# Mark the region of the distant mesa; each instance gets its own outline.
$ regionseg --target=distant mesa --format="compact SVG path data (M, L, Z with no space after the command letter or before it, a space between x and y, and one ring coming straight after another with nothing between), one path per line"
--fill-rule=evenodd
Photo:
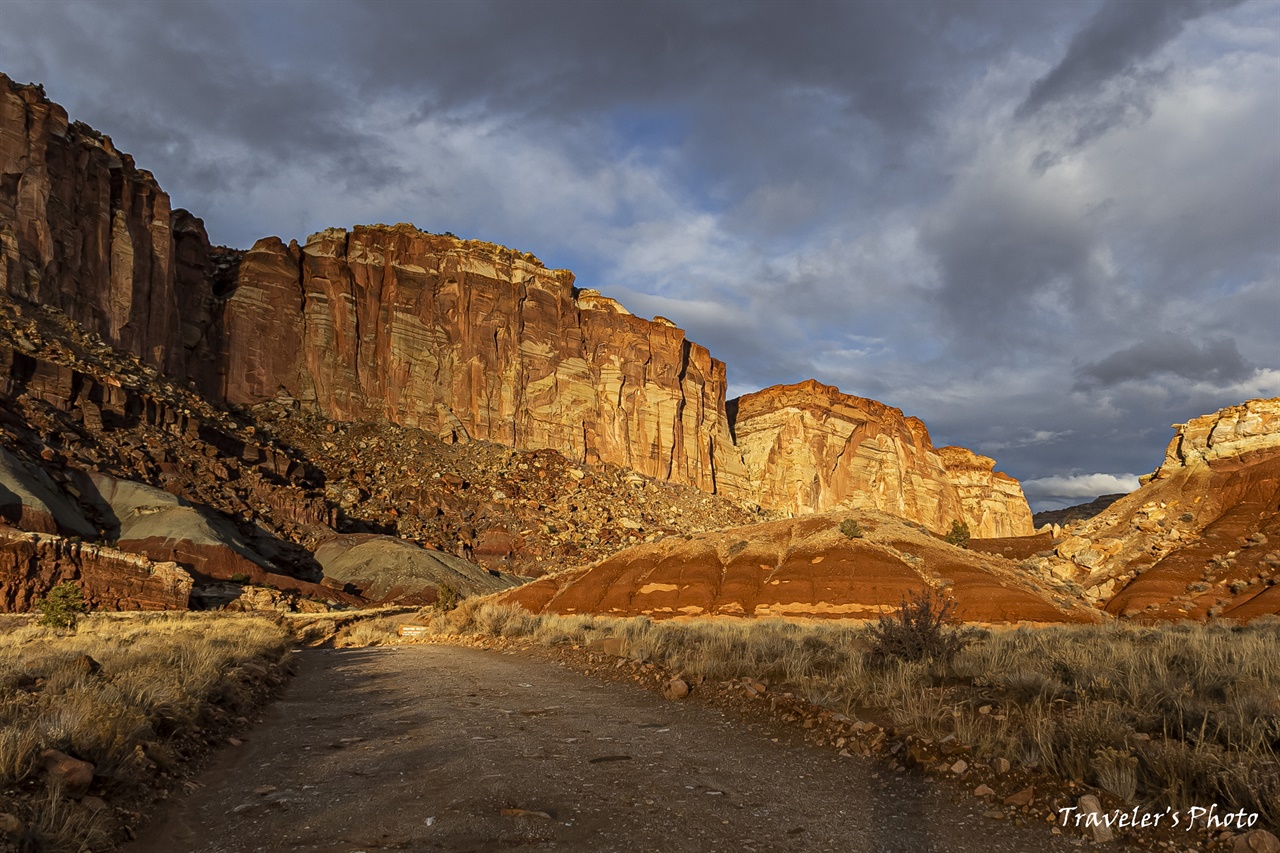
M1121 498L1125 497L1125 493L1102 495L1089 502L1075 505L1055 510L1042 511L1033 515L1033 524L1038 530L1045 525L1055 525L1064 526L1074 522L1086 520L1099 514Z

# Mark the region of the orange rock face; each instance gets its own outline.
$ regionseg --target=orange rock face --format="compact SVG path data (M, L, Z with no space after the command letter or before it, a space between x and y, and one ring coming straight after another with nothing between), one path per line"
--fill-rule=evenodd
M70 123L65 109L45 98L39 87L19 86L0 73L0 287L12 296L55 306L115 346L132 351L157 368L179 373L182 369L181 331L174 282L169 199L149 173L136 168L131 157L115 150L110 139L79 123Z
M1012 561L955 548L887 516L861 516L866 538L851 539L840 531L843 512L771 522L689 537L674 537L630 549L586 568L543 578L504 594L503 600L537 612L645 615L656 618L714 616L873 618L899 604L905 594L930 588L947 590L958 601L958 617L974 622L1070 622L1096 619L1088 608L1056 604L1049 589L1036 587Z
M1117 591L1106 604L1109 613L1140 619L1204 618L1210 614L1245 619L1280 611L1280 502L1280 398L1250 401L1174 426L1177 433L1169 445L1164 462L1140 488L1073 529L1072 551L1092 557L1093 580L1109 579Z
M882 403L839 393L838 389L812 380L794 385L773 387L733 400L734 433L746 465L753 493L762 505L795 513L824 512L840 506L878 510L916 521L937 532L946 532L954 519L968 523L972 535L985 538L1030 535L1033 531L1030 511L1018 481L994 470L994 460L959 447L934 448L924 423Z
M0 529L0 611L21 612L29 610L55 586L66 581L76 582L82 589L87 603L95 610L187 610L193 578L174 562L158 562L113 548L77 543L55 536Z
M259 241L245 257L224 320L227 334L225 395L231 402L254 403L285 392L340 420L384 418L404 425L452 432L523 448L553 448L576 460L624 465L649 476L715 490L742 491L746 481L724 417L725 365L670 324L642 319L593 291L576 289L568 271L546 269L535 258L490 244L428 234L406 225L332 229L312 236L301 248L272 239Z

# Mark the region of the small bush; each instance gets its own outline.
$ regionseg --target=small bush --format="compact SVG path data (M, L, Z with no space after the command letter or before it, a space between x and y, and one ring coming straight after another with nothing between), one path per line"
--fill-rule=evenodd
M441 583L436 590L436 600L433 607L438 611L443 612L447 612L455 610L463 599L462 594L454 587L447 583Z
M74 629L79 617L87 613L88 609L81 590L75 583L69 581L58 584L48 594L36 604L36 610L41 614L38 625L60 629Z
M867 655L873 663L883 664L892 659L913 662L929 660L948 664L969 642L971 636L963 630L950 627L946 624L953 616L957 605L954 599L936 596L931 589L920 593L910 593L904 597L897 612L890 616L882 616L877 624L871 628L871 647Z
M947 543L962 548L967 548L970 538L970 531L967 523L957 520L953 520L951 527L949 531L944 538Z
M250 578L249 574L240 572L234 574L229 578L232 583L245 584L249 582Z
M851 518L841 522L839 530L848 538L852 539L863 538L864 532L859 523L855 520Z

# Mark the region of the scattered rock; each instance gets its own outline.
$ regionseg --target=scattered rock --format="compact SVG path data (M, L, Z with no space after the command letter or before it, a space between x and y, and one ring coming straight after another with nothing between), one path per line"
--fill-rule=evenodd
M674 700L682 699L688 696L690 692L690 688L687 682L680 678L672 678L663 684L661 692L665 699Z
M969 768L968 764L964 759L958 760L949 768L951 772L957 775L963 774Z
M1280 853L1280 839L1267 830L1257 829L1236 837L1231 853Z
M1032 785L1027 787L1015 793L1004 799L1004 805L1019 807L1030 805L1034 798L1034 789Z
M985 797L994 795L995 791L987 785L983 784L974 789L974 795L980 797Z
M1077 803L1080 814L1084 816L1080 824L1085 827L1085 836L1097 843L1104 843L1112 841L1114 837L1112 830L1102 821L1103 813L1099 800L1094 795L1085 795L1080 797ZM1089 815L1095 816L1094 820L1090 822Z
M77 759L57 750L47 749L40 754L40 764L50 784L61 788L64 794L78 800L85 795L94 778L95 764Z
M992 763L992 768L999 776L1009 772L1011 766L1009 761L1004 758L997 758Z

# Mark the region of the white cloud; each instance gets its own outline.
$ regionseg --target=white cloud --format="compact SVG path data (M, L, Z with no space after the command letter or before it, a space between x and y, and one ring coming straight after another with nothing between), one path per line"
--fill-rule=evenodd
M1049 477L1026 480L1022 482L1023 489L1029 499L1043 501L1058 498L1074 498L1091 499L1104 494L1127 493L1137 489L1139 485L1138 475L1126 474L1091 473Z

